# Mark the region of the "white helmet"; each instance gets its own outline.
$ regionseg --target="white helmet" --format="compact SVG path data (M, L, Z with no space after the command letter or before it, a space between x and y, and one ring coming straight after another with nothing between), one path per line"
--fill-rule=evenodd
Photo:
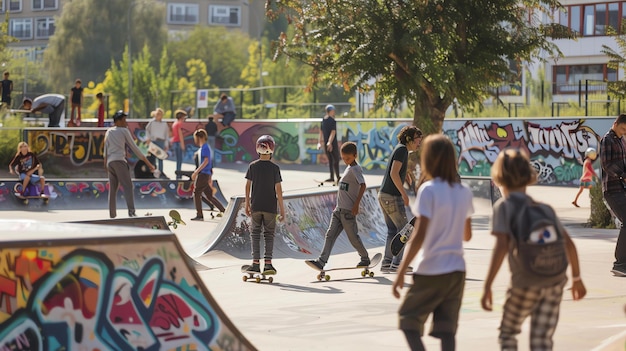
M258 138L258 139L256 143L256 150L259 155L266 154L273 154L275 146L275 142L273 138L269 135L263 135Z
M585 157L594 160L597 158L597 152L595 148L589 147L585 152Z

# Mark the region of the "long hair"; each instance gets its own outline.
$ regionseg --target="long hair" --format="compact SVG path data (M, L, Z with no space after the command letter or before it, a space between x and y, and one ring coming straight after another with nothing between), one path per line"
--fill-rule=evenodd
M493 181L498 185L508 189L519 189L534 184L537 180L537 175L536 170L532 167L528 154L523 150L513 148L509 148L500 152L493 164L491 170L491 176Z
M452 185L461 181L458 172L456 150L449 138L441 134L433 134L428 136L422 141L421 148L421 173L419 185L428 180L436 178L440 178Z
M29 148L27 143L23 141L22 141L17 144L17 151L15 156L18 156L20 154L20 150L23 145L26 145L28 147L28 151L30 152L30 148Z

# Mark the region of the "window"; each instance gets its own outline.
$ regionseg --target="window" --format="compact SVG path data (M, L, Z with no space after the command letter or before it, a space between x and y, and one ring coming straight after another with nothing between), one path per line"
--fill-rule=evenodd
M209 24L217 25L232 26L241 26L241 8L242 7L238 6L211 5L209 8Z
M178 3L174 4L173 3L168 5L168 23L179 24L197 24L199 19L199 8L198 4L182 4Z
M9 24L10 28L10 35L18 39L32 39L33 35L32 34L32 18L21 18L19 19L11 19Z
M566 6L565 11L559 12L559 24L567 26L575 33L584 36L602 36L607 35L607 29L610 27L619 32L622 24L626 19L626 1L624 2L618 2L600 3L585 5L578 5Z
M22 1L20 0L8 0L8 8L9 12L21 12L22 10Z
M579 82L592 81L596 82L611 81L617 81L618 79L617 71L614 69L608 68L606 64L593 64L589 65L571 65L555 66L553 70L554 94L563 94L574 93L578 91ZM603 85L592 85L594 86L589 88L595 90L600 89L605 89Z
M58 7L58 0L32 0L32 9L35 10L56 10Z
M54 18L50 17L45 18L38 18L34 21L36 21L36 27L35 38L48 38L54 34L55 28L55 23Z

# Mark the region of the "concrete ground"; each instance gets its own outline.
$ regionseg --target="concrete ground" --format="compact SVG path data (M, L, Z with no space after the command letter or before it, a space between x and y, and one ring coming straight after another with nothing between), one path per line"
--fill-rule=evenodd
M273 262L279 272L273 284L243 282L239 267L249 261L235 258L224 252L211 252L197 260L212 269L199 272L207 287L233 322L259 350L408 350L402 333L397 329L397 310L400 302L391 296L391 285L396 275L380 273L377 266L374 278L361 278L358 270L331 272L331 281L317 282L316 273L299 260L282 258ZM584 300L573 302L569 290L564 296L559 324L555 337L555 350L625 350L626 330L626 278L613 277L610 271L618 231L583 227L589 216L589 197L585 192L579 201L580 209L570 205L578 189L573 188L534 186L529 189L530 194L554 207L574 239L581 261L582 278L589 292ZM494 240L489 233L490 208L477 208L473 220L473 239L466 244L467 279L457 339L457 350L496 350L498 328L509 277L508 264L504 264L494 284L494 312L484 312L479 305ZM328 170L323 166L282 166L283 188L286 194L319 189L312 179L326 179ZM3 211L0 215L7 218L26 218L57 222L107 218L107 208L102 210L49 212ZM226 197L244 194L246 164L215 167L215 174ZM176 234L184 247L193 246L217 225L217 219L203 222L190 222L176 229ZM353 266L359 258L356 252L332 256L328 266ZM366 172L367 185L381 184L382 174ZM519 337L520 349L528 349L528 322ZM438 340L427 336L423 338L428 349L439 350ZM183 220L196 216L193 209L181 209ZM166 161L166 174L173 174L173 163ZM168 210L149 210L154 215L167 215ZM370 250L370 254L383 251L383 247Z

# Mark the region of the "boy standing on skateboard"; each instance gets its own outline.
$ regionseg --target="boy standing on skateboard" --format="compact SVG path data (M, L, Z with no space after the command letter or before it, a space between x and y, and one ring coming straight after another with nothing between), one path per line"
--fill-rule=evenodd
M307 260L306 263L314 268L322 270L328 260L335 242L342 230L345 230L350 242L357 251L361 258L356 267L367 267L371 264L368 254L358 234L358 228L356 220L361 199L365 191L366 187L362 169L356 160L357 154L357 147L355 143L351 142L345 142L341 148L341 157L345 164L348 166L341 177L338 184L337 205L333 211L328 230L325 235L325 241L321 254L317 260Z
M276 144L270 135L263 135L256 141L256 150L259 155L259 159L251 162L245 176L247 180L245 190L245 213L251 220L252 225L251 232L251 242L253 263L247 271L260 273L260 240L262 230L264 235L265 250L263 274L276 274L276 270L271 263L273 253L274 237L277 215L280 222L284 217L284 209L281 184L282 180L279 166L270 160Z

